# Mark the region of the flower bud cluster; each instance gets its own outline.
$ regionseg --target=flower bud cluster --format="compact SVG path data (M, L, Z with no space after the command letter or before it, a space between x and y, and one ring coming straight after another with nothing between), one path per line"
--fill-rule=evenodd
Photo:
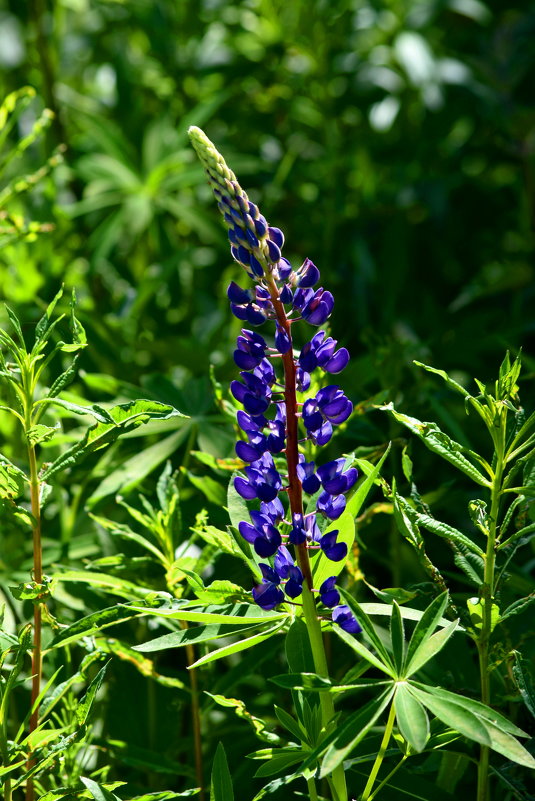
M348 420L354 406L338 385L330 384L304 400L300 413L296 401L296 391L307 393L311 385L311 374L318 370L331 375L340 373L349 362L349 354L321 329L294 356L291 330L300 319L315 327L323 325L333 312L334 298L324 287L315 288L320 278L319 270L308 258L296 271L281 252L285 239L280 229L271 227L242 189L216 148L198 128L189 133L203 164L228 229L232 257L243 266L255 285L245 289L232 281L227 292L233 314L249 326L257 327L271 320L275 325L271 344L250 327L244 327L238 337L233 357L241 376L230 385L232 395L244 409L237 412L237 422L242 434L236 445L236 455L246 466L233 482L238 494L257 508L250 509L250 519L239 523L239 532L263 561L259 563L263 581L253 588L253 599L268 611L289 599L293 603L302 593L309 552L321 551L325 558L338 563L347 556L347 543L338 541L339 532L330 525L340 517L346 506L346 494L357 481L357 471L340 458L318 466L297 452L298 425L304 438L322 447L331 439L334 427ZM332 619L349 632L361 630L349 608L341 604L334 575L314 589L323 605L332 610ZM285 384L278 378L273 364L284 362ZM314 510L304 514L302 496L310 496L307 508ZM322 519L327 521L323 531L320 525Z

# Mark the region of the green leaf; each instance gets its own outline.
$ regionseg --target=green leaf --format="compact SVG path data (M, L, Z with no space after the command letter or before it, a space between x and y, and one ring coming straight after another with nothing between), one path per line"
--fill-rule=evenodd
M177 602L169 607L159 608L143 607L129 604L128 609L151 615L206 624L221 624L245 626L255 623L261 624L287 620L290 616L285 612L275 613L262 611L256 604L248 604L244 603L223 605L217 605L198 608L192 608L190 604Z
M121 801L118 796L108 790L101 785L91 779L84 777L80 777L80 781L86 786L94 800L95 801Z
M234 653L240 652L256 645L268 639L281 631L282 628L286 625L286 621L283 621L269 629L264 629L259 633L247 638L239 640L238 642L225 646L205 655L188 667L191 668L226 657Z
M491 486L490 480L484 476L464 454L468 454L474 459L481 463L482 457L467 449L447 436L434 422L423 422L419 420L397 412L391 404L384 407L396 420L405 426L413 433L421 439L428 449L439 455L458 469L467 475L476 483L487 488Z
M324 552L319 550L310 558L314 587L320 587L324 580L331 576L338 576L344 568L345 560L334 562L327 558ZM353 516L346 509L339 518L328 525L323 533L325 534L334 530L338 530L337 543L346 543L349 552L354 542L355 536L355 524Z
M66 570L61 573L54 574L52 582L52 595L55 583L82 582L103 589L107 592L130 600L134 598L144 599L154 593L152 588L139 586L122 578L108 574L82 570ZM137 611L148 611L145 609L141 609Z
M393 606L390 624L390 632L392 647L393 658L397 673L400 674L401 669L404 661L405 644L403 623L399 606L394 600L392 606Z
M455 620L446 627L427 638L422 641L414 653L411 660L407 665L404 676L409 677L418 671L440 651L445 645L451 636L457 629L459 621Z
M483 603L481 599L477 597L467 599L467 606L472 626L477 630L481 630L483 622ZM493 603L491 606L491 626L490 631L492 632L497 624L500 622L500 609L498 605Z
M409 691L407 685L400 681L396 686L396 692L394 697L397 725L402 735L415 751L419 752L423 751L429 738L429 720L424 707Z
M405 663L408 669L413 658L422 644L435 630L446 608L448 601L448 592L443 592L430 603L423 613L413 632L408 646L406 659Z
M438 718L461 734L481 744L486 745L512 761L530 768L535 768L535 759L512 735L508 730L512 728L520 732L511 723L493 710L478 702L472 701L465 703L470 700L442 690L437 693L436 688L426 688L426 692L412 684L409 685L411 693Z
M344 588L340 588L340 592L344 600L356 617L366 637L373 646L381 658L383 665L383 670L393 676L395 675L394 664L381 640L376 632L372 622L363 609L349 593ZM340 629L336 625L335 630Z
M362 740L378 719L380 715L390 702L394 693L394 687L389 687L377 698L369 702L358 711L349 715L343 724L337 727L333 737L326 738L329 744L321 765L320 777L329 776L336 767L343 762ZM315 749L304 763L303 767L311 764L314 756L318 750L322 751L326 743L321 743L319 749Z
M225 489L220 483L209 476L205 475L198 475L194 474L190 471L186 471L188 478L193 485L204 494L208 501L215 504L220 507L224 506L226 499L226 494Z
M124 404L120 404L109 409L108 413L113 422L109 423L98 422L94 425L89 427L81 441L76 444L60 456L43 472L42 480L48 480L52 475L73 465L86 455L110 444L123 434L137 428L150 420L164 420L174 417L184 417L181 413L169 405L149 400L138 399Z
M231 524L237 530L240 522L249 520L249 510L245 501L237 492L234 487L234 478L240 474L236 472L231 475L227 491L227 507Z
M124 494L128 493L135 487L165 460L174 454L187 436L189 428L183 427L166 437L122 462L119 467L108 474L96 488L88 499L87 504L90 508L104 498L119 491Z
M53 427L40 424L35 424L25 431L30 446L34 446L43 442L49 441L60 431L61 427L59 420Z
M362 643L353 635L345 631L339 626L333 624L333 630L337 635L341 639L362 658L375 667L392 678L396 678L396 674L394 668L383 663L380 658L376 656Z
M210 801L234 801L234 794L231 777L223 744L219 742L214 759L212 768L210 794Z
M77 703L74 711L77 722L79 726L83 726L87 721L89 716L97 694L102 684L108 663L106 663L100 670L89 685L84 695Z
M463 396L464 400L469 399L472 403L477 403L476 399L472 397L468 391L461 385L455 381L444 371L430 366L415 360L413 361L415 365L424 369L429 372L439 375L447 384L451 388Z
M129 620L138 615L129 608L121 604L103 609L77 620L72 624L62 629L53 639L48 646L46 650L52 650L59 647L63 647L84 637L92 636L99 633L103 629L116 624Z
M277 717L282 726L296 738L300 742L306 739L306 732L295 718L279 706L274 705L274 710Z
M25 352L25 344L20 322L17 316L10 308L7 304L4 304L7 313L22 348Z
M484 551L474 542L468 537L461 532L446 523L437 520L428 515L419 512L410 505L406 499L396 493L396 500L406 516L411 522L417 526L422 526L433 533L458 545L466 548L480 556L484 556Z
M517 652L515 652L515 660L512 670L514 680L526 707L535 719L535 690L532 679L530 663L526 660Z
M272 751L273 756L254 773L255 778L267 778L275 775L302 761L303 755L303 748L288 747L284 749L266 749Z
M0 455L0 497L11 499L15 499L21 496L24 492L25 486L28 480L24 472L14 465L5 457Z
M60 300L63 294L63 285L61 287L53 299L49 304L44 314L37 323L35 330L35 346L42 342L46 341L46 334L48 333L51 323L51 319L58 301Z
M354 518L358 515L362 506L368 495L370 490L374 484L379 483L380 472L385 461L390 451L391 444L389 443L383 455L377 464L375 465L368 461L363 459L355 459L355 463L366 476L366 478L358 483L355 491L348 499L346 509Z
M155 681L163 686L173 688L175 692L179 689L182 699L185 695L188 702L189 700L189 691L183 681L177 678L161 674L157 672L153 661L136 651L129 645L113 637L96 635L95 639L97 648L102 652L115 656L136 668L142 675Z
M214 526L204 524L193 528L194 533L198 534L204 541L231 555L239 558L243 560L249 565L249 561L237 544L234 538L230 532L219 529Z
M134 646L134 650L145 653L150 653L174 648L183 647L190 644L196 644L202 642L209 642L216 639L242 633L253 629L258 628L258 624L237 628L230 624L226 625L222 624L205 625L197 626L166 634L136 646Z
M248 722L253 728L257 737L267 742L274 743L282 743L281 737L267 730L265 721L252 715L247 709L244 702L239 699L229 698L219 694L215 694L205 691L205 694L214 700L214 702L223 707L233 709L238 717Z

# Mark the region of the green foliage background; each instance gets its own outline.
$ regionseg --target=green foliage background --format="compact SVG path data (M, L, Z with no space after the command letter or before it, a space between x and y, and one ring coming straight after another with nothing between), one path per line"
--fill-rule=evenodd
M354 356L343 382L358 411L342 439L346 452L401 438L401 428L371 409L367 399L390 400L421 419L436 419L466 445L480 448L479 436L441 385L412 366L413 358L453 371L460 382L494 377L505 350L524 348L524 379L520 389L526 407L532 406L533 254L535 116L532 98L535 16L532 3L484 3L479 0L424 1L318 0L130 0L4 0L0 7L0 84L2 95L29 84L37 92L6 144L14 146L46 107L55 113L46 133L6 168L5 180L35 171L63 144L63 162L11 204L10 213L54 227L36 237L22 233L9 238L0 252L0 297L16 308L29 330L62 282L77 289L78 311L91 344L80 357L80 378L73 391L93 401L147 397L174 405L193 419L175 428L153 429L153 462L145 472L129 461L139 453L139 440L129 439L96 466L89 479L80 470L57 494L49 513L50 563L67 554L72 561L116 553L102 531L97 538L85 504L114 515L113 493L154 488L153 471L168 458L182 467L181 494L186 531L203 499L214 523L225 526L223 483L194 483L203 468L189 456L192 446L219 458L233 455L233 431L213 399L209 365L223 386L236 371L230 357L239 323L230 317L225 291L230 280L246 281L229 256L225 233L185 132L191 123L205 128L270 222L286 231L286 254L295 265L309 255L337 300L331 331ZM144 728L154 751L179 734L172 720L155 720L155 708L178 701L169 688L145 683L125 662L115 670L107 714L110 734L119 742L132 734L131 698L143 697ZM411 553L392 534L390 522L370 514L363 563L369 581L381 587L423 580ZM466 526L470 489L452 482L447 466L429 469L430 458L418 444L413 455L418 486L452 524ZM27 571L29 554L13 531L2 567L7 574ZM87 588L71 603L74 610L102 606L94 588ZM7 421L0 429L9 456L18 455ZM517 578L524 593L534 586L529 565ZM217 576L234 578L233 569L222 557ZM129 759L135 782L148 766ZM228 722L216 729L219 737L237 734ZM389 469L403 479L394 448ZM438 544L438 555L452 561L445 546ZM252 698L263 689L251 679ZM390 550L373 545L387 537ZM237 723L238 740L249 736Z

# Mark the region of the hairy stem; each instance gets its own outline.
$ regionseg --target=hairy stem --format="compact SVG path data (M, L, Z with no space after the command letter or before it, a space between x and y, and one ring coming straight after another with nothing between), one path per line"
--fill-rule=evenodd
M392 732L395 718L395 704L392 702L389 715L378 753L369 776L363 793L361 797L361 801L368 801L371 795L372 789L386 753Z
M291 514L303 514L302 489L297 472L299 461L298 441L299 443L296 390L296 368L293 356L293 348L291 347L282 357L285 379L284 391L287 421L286 442L286 458L288 473L288 495ZM306 542L296 546L297 562L303 574L302 605L314 662L315 671L321 676L328 677L328 669L324 645L313 592L313 581ZM274 281L268 277L268 286L278 322L292 342L291 327ZM343 765L339 765L333 772L329 780L335 801L347 801L347 790ZM327 693L320 693L323 729L327 730L334 716L334 705L331 695Z

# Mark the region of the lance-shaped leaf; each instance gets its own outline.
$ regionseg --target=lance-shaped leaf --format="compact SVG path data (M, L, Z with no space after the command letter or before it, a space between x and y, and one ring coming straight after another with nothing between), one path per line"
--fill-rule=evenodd
M210 801L234 801L234 794L231 776L223 744L220 742L218 745L212 768L210 792Z
M320 776L325 777L331 774L334 769L351 753L366 735L391 700L394 693L394 688L389 686L379 697L374 699L357 712L350 715L343 724L336 729L335 735L328 747L322 762ZM310 764L312 756L315 752L314 750L304 764Z
M457 628L459 620L454 620L447 627L433 634L420 643L405 671L405 675L408 677L415 673L419 670L439 652L445 645Z
M415 628L412 635L408 646L405 664L408 667L411 663L413 658L424 641L432 635L440 621L448 603L448 593L444 592L434 599L424 611Z
M484 551L474 542L468 537L455 528L426 514L419 512L411 506L405 498L396 493L395 498L397 503L407 519L417 526L422 526L433 533L458 545L466 548L480 556L484 556Z
M344 588L340 588L340 592L345 602L356 617L366 637L373 646L379 655L384 666L382 669L388 668L385 672L390 672L389 675L395 675L394 664L386 648L377 634L372 622L364 610L358 603ZM340 629L336 625L335 630Z
M123 622L140 615L123 604L117 604L117 605L100 610L77 620L73 623L60 631L48 646L47 650L52 650L58 647L62 647L83 638L97 634L103 629L116 624Z
M188 603L182 604L178 602L163 608L156 608L128 605L129 609L151 615L206 624L221 624L246 626L256 623L270 623L288 619L290 615L286 612L282 613L266 612L254 604L245 603L209 606L194 606Z
M23 494L25 485L28 481L24 472L5 457L0 454L0 497L5 498L14 499Z
M86 455L102 448L112 443L120 436L152 420L163 420L173 417L184 417L181 413L169 405L150 400L140 399L123 404L119 404L106 411L113 422L99 422L88 428L82 440L69 449L54 461L44 472L40 478L47 481L52 475L73 465Z
M230 624L212 624L195 626L171 632L148 641L134 647L133 650L145 653L149 653L196 644L203 642L209 642L223 637L227 637L258 629L258 624L238 628Z
M360 470L364 473L366 477L358 483L353 494L348 497L346 509L353 517L357 516L369 492L374 484L379 482L380 472L385 461L390 451L390 442L379 462L375 465L368 461L363 459L355 459L355 463Z
M535 769L535 759L518 741L515 736L529 736L497 712L481 703L438 688L433 688L422 685L409 684L408 686L412 694L437 717L449 726L468 738L491 748L512 761L530 768Z
M258 633L247 638L239 640L235 643L220 648L202 657L187 667L192 668L197 667L203 664L223 658L252 647L270 638L281 631L282 628L286 625L286 621L283 621L268 629L264 628Z
M330 576L338 576L341 572L345 563L344 559L334 562L329 559L324 552L320 550L315 553L310 559L311 566L314 584L314 587L320 587L323 582ZM353 544L355 537L355 524L353 515L349 512L346 509L339 518L328 525L322 534L335 530L339 531L336 539L337 543L345 543L349 552Z
M447 435L433 422L423 422L417 419L398 412L390 404L382 408L387 411L399 422L405 426L423 442L429 450L439 455L470 477L473 481L482 486L490 489L491 483L465 455L466 454L481 464L485 464L485 460L473 451L465 448Z
M402 735L415 751L420 752L424 749L429 738L429 720L424 707L416 697L410 692L406 683L401 682L396 684L396 693L394 698L394 702L398 727Z

